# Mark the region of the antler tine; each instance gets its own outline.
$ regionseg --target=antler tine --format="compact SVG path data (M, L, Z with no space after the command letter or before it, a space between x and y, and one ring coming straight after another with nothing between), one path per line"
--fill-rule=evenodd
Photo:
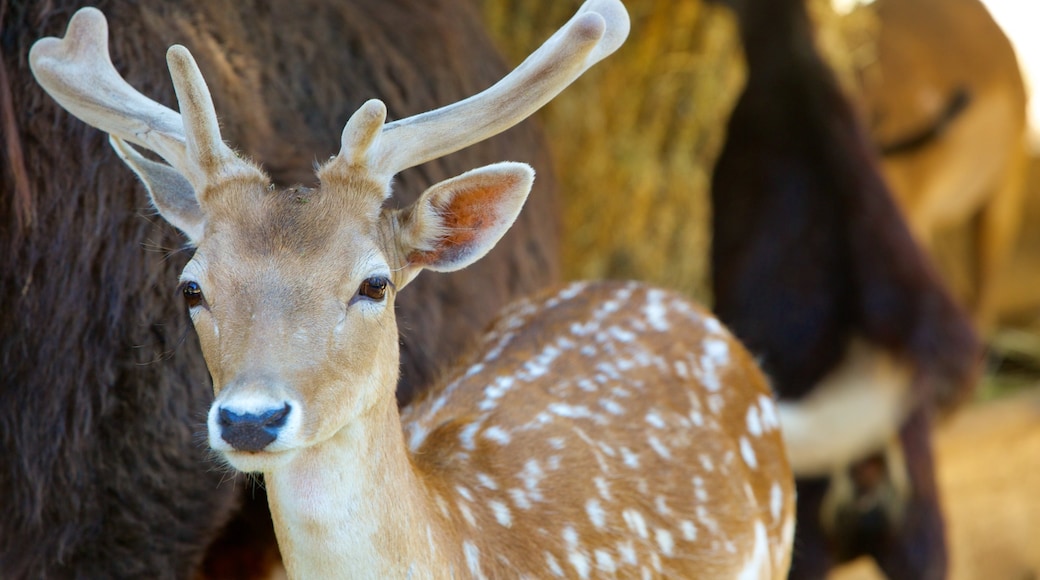
M342 138L343 148L327 169L356 163L362 159L358 146L364 143L368 148L367 162L369 171L387 180L401 170L438 158L493 136L519 123L543 106L593 65L615 51L626 40L630 25L627 12L620 0L587 0L572 18L512 72L490 88L465 100L431 111L383 125L381 134L375 134L373 124L354 118L360 115L371 121L375 110L369 102L347 124ZM367 132L364 136L347 134L357 128Z
M262 172L255 166L238 157L223 141L211 95L196 62L186 47L175 45L168 48L167 59L183 121L188 157L193 163L191 170L198 172L197 179L204 183L212 183L240 176L263 176ZM190 175L186 175L195 187L201 197L205 191Z
M250 165L235 156L220 139L219 130L208 91L193 60L183 47L172 47L168 57L180 105L184 108L190 129L187 138L185 119L178 113L144 96L127 83L113 66L108 49L108 27L104 14L95 8L83 8L76 12L70 21L64 38L48 37L35 42L30 52L30 66L39 84L65 109L86 123L119 138L154 151L188 179L198 193L204 190L208 179L225 175L231 167L221 167L219 175L210 171L217 160L227 163L232 157L238 160L237 167Z

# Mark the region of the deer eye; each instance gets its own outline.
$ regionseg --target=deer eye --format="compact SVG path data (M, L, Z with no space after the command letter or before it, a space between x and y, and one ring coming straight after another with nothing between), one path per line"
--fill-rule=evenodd
M204 296L200 286L197 282L189 281L182 284L181 291L189 308L193 308L202 305L204 301Z
M382 301L385 297L387 289L392 283L386 278L381 276L377 276L366 279L362 282L358 291L358 297L374 301Z

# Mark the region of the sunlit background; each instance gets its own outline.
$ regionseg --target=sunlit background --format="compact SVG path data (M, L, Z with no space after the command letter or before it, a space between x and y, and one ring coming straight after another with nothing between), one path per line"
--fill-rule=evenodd
M1033 0L982 0L998 23L1002 27L1014 46L1028 86L1031 92L1030 114L1032 143L1035 152L1040 152L1040 99L1035 95L1037 86L1040 81L1040 35L1037 30L1040 25L1040 4ZM841 12L847 12L859 5L870 3L874 0L832 0L835 8Z

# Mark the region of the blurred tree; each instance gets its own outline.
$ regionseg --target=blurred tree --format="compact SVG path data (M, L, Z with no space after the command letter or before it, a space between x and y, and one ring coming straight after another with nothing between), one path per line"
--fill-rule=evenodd
M566 278L634 278L677 289L703 301L709 301L707 256L711 236L708 193L711 169L722 145L724 126L744 82L742 60L732 16L724 9L703 4L700 0L626 0L633 29L625 46L557 98L541 113L557 169L564 212L563 253ZM581 4L581 0L479 0L489 27L509 58L517 60L534 48Z

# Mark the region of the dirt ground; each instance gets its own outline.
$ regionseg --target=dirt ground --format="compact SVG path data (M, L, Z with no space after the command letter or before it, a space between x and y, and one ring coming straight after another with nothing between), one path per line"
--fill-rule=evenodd
M950 580L1035 580L1040 578L1040 388L1033 388L1018 394L994 401L973 404L938 428L936 442L939 480L947 516L951 561ZM883 578L870 562L856 562L831 575L831 580L863 580Z

